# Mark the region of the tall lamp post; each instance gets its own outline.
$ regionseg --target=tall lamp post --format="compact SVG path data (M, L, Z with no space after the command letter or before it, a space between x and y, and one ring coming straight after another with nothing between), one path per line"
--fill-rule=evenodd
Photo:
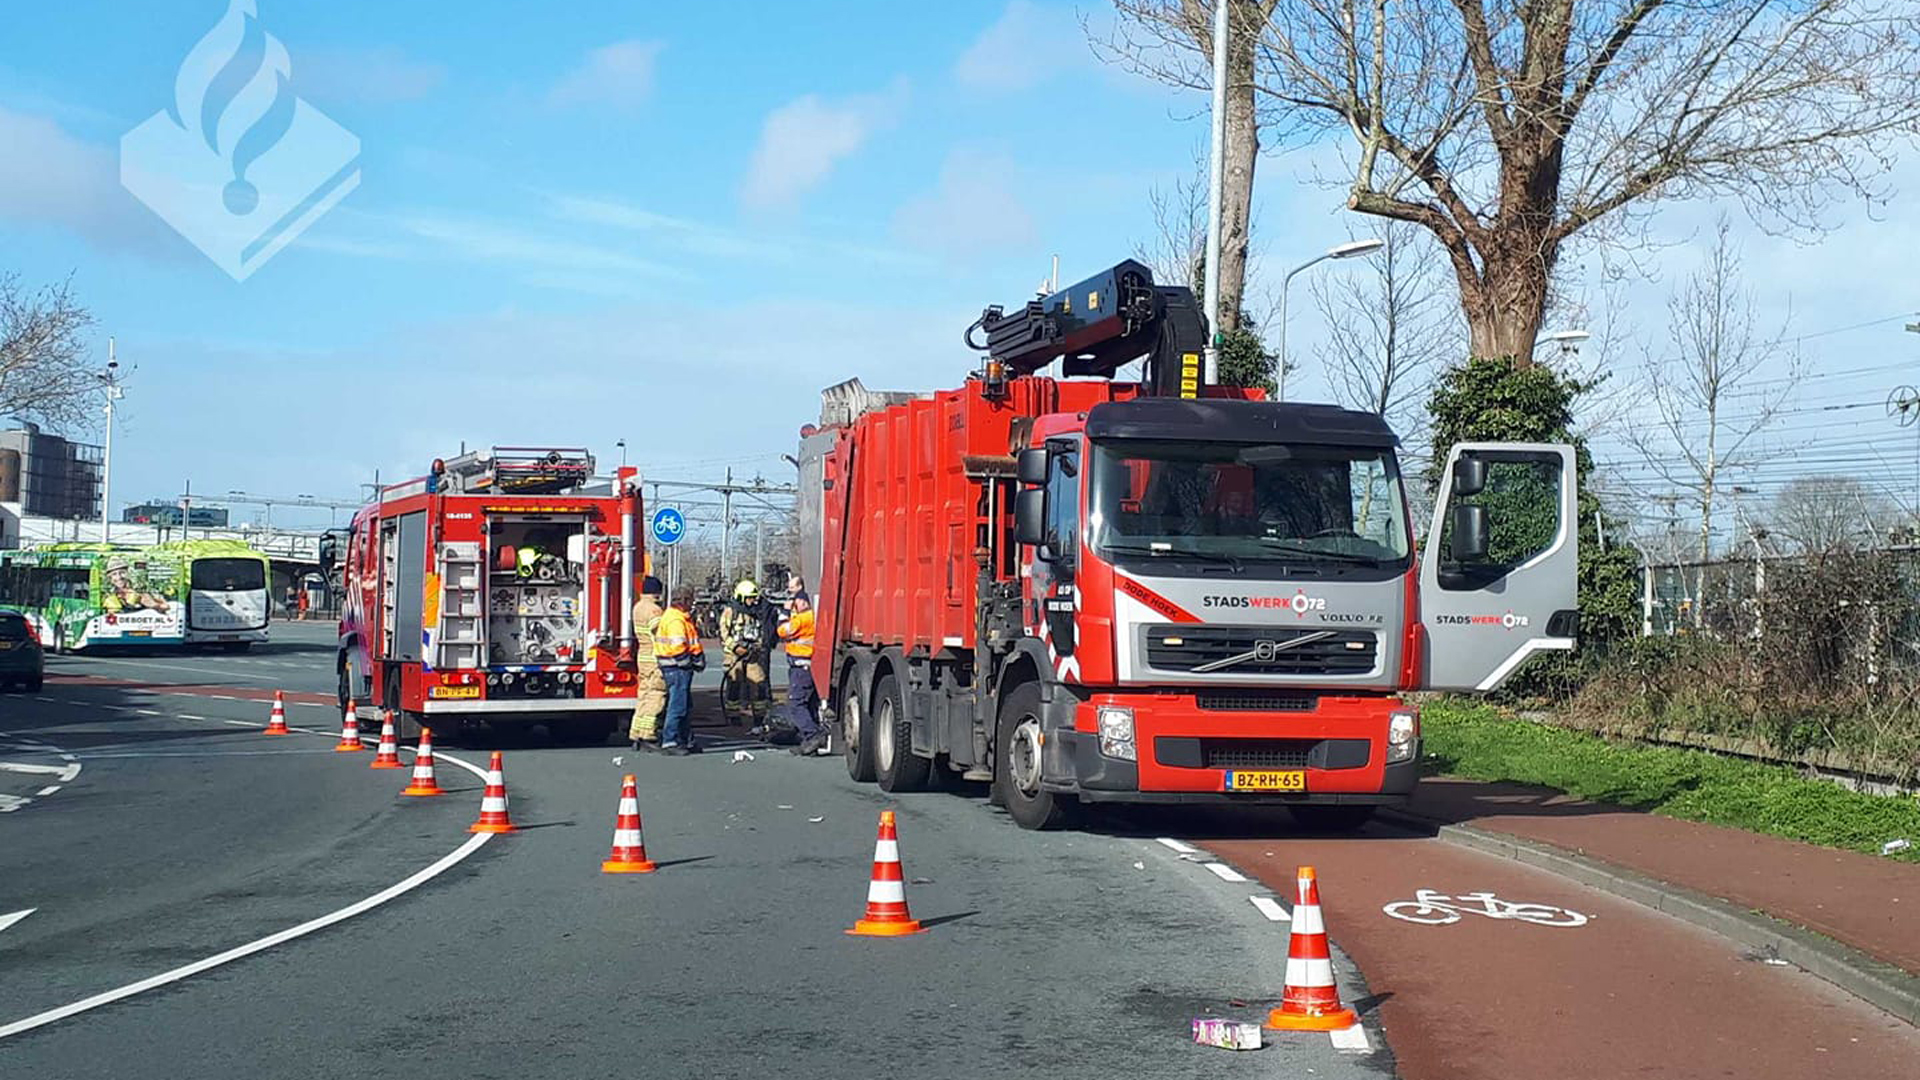
M1546 343L1558 343L1564 352L1572 352L1580 343L1589 339L1591 335L1588 330L1573 328L1542 333L1534 341L1534 348Z
M112 504L111 499L111 462L114 428L115 404L124 394L118 382L118 367L115 338L109 337L109 361L105 372L96 376L102 384L106 400L104 409L106 422L102 468L102 543L110 542Z
M1277 400L1286 401L1287 362L1286 353L1287 313L1287 291L1291 281L1298 274L1324 261L1351 258L1369 254L1385 246L1385 241L1379 238L1368 238L1338 245L1290 270L1284 278L1279 300L1279 316Z

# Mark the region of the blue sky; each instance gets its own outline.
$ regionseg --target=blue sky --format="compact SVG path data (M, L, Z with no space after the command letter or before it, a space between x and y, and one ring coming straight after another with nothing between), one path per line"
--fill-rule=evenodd
M147 6L76 0L61 5L10 5L0 56L0 265L35 283L71 276L133 372L116 442L116 502L194 490L352 497L373 472L410 474L460 442L587 443L609 461L621 436L650 475L707 479L728 465L775 478L821 387L856 374L877 387L927 389L956 382L973 361L958 336L983 305L1023 300L1057 253L1068 278L1128 256L1153 230L1147 191L1188 175L1204 130L1203 102L1101 65L1088 48L1082 18L1099 30L1106 7L1021 0L917 6L836 0L797 5L470 2L458 5L259 2L260 23L288 49L293 92L360 138L360 187L248 280L236 283L118 185L118 138L170 104L183 60L225 13L225 0L159 0ZM1841 206L1841 230L1817 247L1798 247L1743 230L1765 304L1793 308L1799 331L1824 330L1920 307L1906 264L1920 234L1898 200L1878 221ZM1260 260L1286 264L1368 226L1340 214L1338 194L1302 181L1329 154L1281 147L1260 162ZM1627 318L1658 338L1663 290L1696 259L1708 207L1684 207L1655 221L1668 246L1643 261L1657 279L1626 290ZM1829 371L1918 356L1894 327L1818 339ZM1297 283L1289 347L1309 357L1320 318ZM1850 401L1886 380L1879 371L1819 385ZM1309 365L1302 382L1323 397L1325 380Z

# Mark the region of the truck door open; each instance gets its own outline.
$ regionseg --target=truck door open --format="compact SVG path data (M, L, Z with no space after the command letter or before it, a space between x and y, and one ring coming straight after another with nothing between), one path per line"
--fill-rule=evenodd
M1577 637L1578 522L1575 453L1571 446L1556 444L1462 443L1452 449L1437 496L1431 529L1420 563L1420 606L1425 638L1423 684L1426 689L1487 691L1499 687L1527 657L1542 651L1571 650Z

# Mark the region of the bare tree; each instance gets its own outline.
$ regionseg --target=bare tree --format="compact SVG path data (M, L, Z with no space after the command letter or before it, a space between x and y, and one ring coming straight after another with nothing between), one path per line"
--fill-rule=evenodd
M73 298L69 281L29 291L21 287L15 274L0 274L0 418L17 417L58 425L82 424L92 419L92 397L100 388L94 372L86 364L84 333L93 323L92 315Z
M1208 205L1206 161L1197 160L1192 177L1175 180L1170 188L1152 187L1148 196L1154 227L1153 236L1136 246L1134 256L1153 270L1157 281L1167 284L1194 285L1204 270Z
M1710 558L1717 497L1729 475L1747 470L1779 451L1765 446L1760 438L1794 390L1803 371L1800 356L1783 343L1784 332L1765 337L1758 328L1751 295L1739 283L1738 252L1729 238L1729 222L1722 216L1705 264L1669 300L1671 356L1649 359L1649 399L1658 417L1657 427L1636 429L1631 439L1655 471L1675 488L1690 492L1699 514L1698 560L1702 565ZM1761 381L1754 376L1776 367L1780 373Z
M1221 333L1230 333L1239 327L1244 306L1252 220L1252 198L1259 145L1258 89L1256 79L1260 39L1279 0L1230 0L1223 158L1221 266L1219 270ZM1113 0L1124 17L1111 40L1094 42L1095 51L1135 71L1179 87L1210 91L1212 87L1213 0ZM1203 242L1206 186L1200 186Z
M1805 554L1821 554L1875 546L1898 520L1898 511L1885 496L1850 476L1807 476L1790 481L1775 496L1769 513L1772 536L1789 550Z
M1389 221L1377 234L1386 245L1352 273L1315 278L1310 290L1327 324L1328 341L1317 352L1337 399L1350 408L1380 414L1399 430L1421 403L1436 366L1461 353L1457 308L1441 272L1440 253L1427 235L1413 225Z
M1555 265L1570 239L1602 229L1622 235L1648 209L1665 198L1736 197L1764 224L1814 232L1831 197L1841 190L1874 198L1897 153L1894 137L1920 129L1920 9L1908 0L1692 0L1276 0L1253 50L1261 121L1280 137L1346 135L1348 208L1417 224L1437 236L1450 260L1475 355L1530 362ZM1195 85L1194 0L1114 0L1124 27L1112 46L1133 68L1181 85ZM1235 3L1236 15L1257 14L1256 5Z

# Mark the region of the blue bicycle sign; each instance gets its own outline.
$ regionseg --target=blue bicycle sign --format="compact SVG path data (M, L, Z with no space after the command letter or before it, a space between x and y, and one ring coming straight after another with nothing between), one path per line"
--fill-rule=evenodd
M672 546L682 539L686 530L686 522L681 512L671 507L664 507L655 511L651 519L651 533L654 540L662 546Z

